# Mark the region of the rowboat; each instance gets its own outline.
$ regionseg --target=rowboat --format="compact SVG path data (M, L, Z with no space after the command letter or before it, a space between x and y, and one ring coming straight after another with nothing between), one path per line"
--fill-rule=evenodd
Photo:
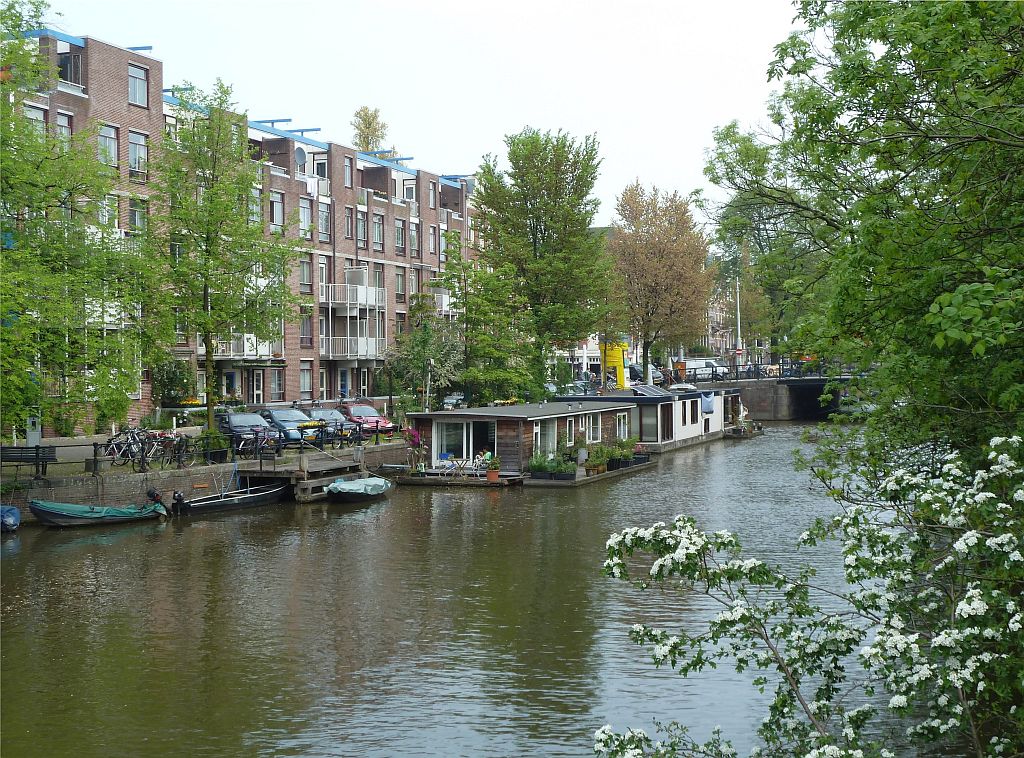
M181 492L175 492L171 509L174 515L195 515L226 510L254 507L278 503L284 498L291 486L286 484L269 484L200 497L186 500Z
M363 502L382 497L386 497L394 485L390 480L374 476L349 480L339 479L323 488L330 502L351 503Z
M40 523L53 526L77 526L120 523L156 518L169 515L163 504L153 502L141 505L118 506L86 505L63 503L50 501L32 500L29 504L29 509Z

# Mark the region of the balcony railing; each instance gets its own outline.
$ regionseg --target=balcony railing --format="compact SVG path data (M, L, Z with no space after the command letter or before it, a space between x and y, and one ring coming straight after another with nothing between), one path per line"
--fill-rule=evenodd
M325 304L365 308L384 308L386 303L386 292L384 288L372 287L354 284L319 284L319 302Z
M276 343L260 340L251 334L232 333L229 337L220 339L215 343L214 352L215 357L222 358L264 358L269 357L275 352L280 352L280 348L274 349ZM205 346L200 336L197 334L197 353L205 356Z
M409 207L409 214L411 218L419 218L419 202L412 200L405 200L405 204Z
M382 359L386 348L386 340L382 338L360 337L320 337L320 355L325 358L332 359Z

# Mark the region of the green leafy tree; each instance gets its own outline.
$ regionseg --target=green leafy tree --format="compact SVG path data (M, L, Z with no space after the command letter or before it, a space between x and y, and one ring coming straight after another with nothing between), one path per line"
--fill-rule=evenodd
M354 114L353 119L350 123L354 131L353 137L354 147L361 151L375 151L380 149L386 138L388 130L387 124L381 119L379 108L371 109L367 106L362 106Z
M154 210L146 240L150 256L163 262L169 293L163 300L175 310L171 313L182 329L198 334L205 353L207 423L212 430L216 394L215 350L219 339L226 338L232 331L250 334L261 340L279 339L283 319L296 317L301 299L291 294L286 280L303 251L300 240L266 232L262 219L254 220L256 200L263 170L249 146L245 117L233 110L230 88L219 81L208 95L188 85L178 90L182 95L175 109L177 129L173 139L165 139L155 164L155 186L167 203Z
M0 392L4 429L23 425L27 416L39 413L63 432L70 433L90 410L98 417L124 419L133 393L139 390L149 324L142 316L145 292L152 288L152 267L133 245L124 243L97 219L98 204L113 188L114 174L98 161L91 134L85 129L67 139L50 130L26 108L26 98L54 86L56 73L39 53L37 41L24 36L25 31L41 28L44 3L13 1L0 6L4 39L0 48L0 143L4 162L0 174L0 238L3 250L0 265Z
M574 343L594 332L601 319L610 270L600 237L589 230L599 203L592 195L599 165L597 138L589 136L578 142L563 132L553 134L526 127L521 133L506 137L508 171L500 170L497 157L488 155L480 169L474 199L478 214L481 258L494 270L508 266L528 305L539 350L538 359L543 368L543 354L550 346Z
M781 44L770 74L785 83L770 109L777 130L771 139L743 133L734 124L719 131L707 174L743 202L770 209L803 258L803 270L783 278L790 293L799 298L801 314L794 325L798 341L809 351L877 367L872 379L878 392L879 424L888 439L899 433L907 446L935 438L957 440L962 449L979 451L986 440L1021 427L1024 378L1024 255L1019 241L1024 193L1019 177L1024 166L1024 112L1017 106L1024 94L1021 67L1024 9L1017 3L899 3L804 4L799 18L806 29Z
M649 366L653 345L665 339L677 344L691 339L702 332L713 281L713 270L707 266L708 249L705 239L694 226L688 202L676 192L665 194L654 188L647 190L636 181L624 189L617 201L617 212L608 243L621 283L631 329L641 343L644 367Z
M408 314L407 330L397 336L385 360L385 371L400 382L403 388L418 391L421 387L422 407L433 405L425 394L427 386L431 387L431 394L441 394L454 382L458 374L457 366L461 357L457 330L453 322L438 313L432 293L420 292L413 295Z
M475 261L465 259L458 253L450 253L439 283L450 293L452 310L458 314L456 323L460 352L458 378L464 389L467 402L484 402L532 393L541 384L530 370L534 359L534 341L530 334L525 297L518 291L516 279L509 265L492 270ZM448 232L448 250L461 250L458 232Z

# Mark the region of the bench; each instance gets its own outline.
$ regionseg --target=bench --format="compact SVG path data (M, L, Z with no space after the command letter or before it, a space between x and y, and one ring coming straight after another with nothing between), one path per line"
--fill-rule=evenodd
M8 446L0 446L0 466L14 465L19 469L24 465L33 465L35 470L34 478L40 478L46 474L47 464L57 462L56 446L34 446L30 447Z

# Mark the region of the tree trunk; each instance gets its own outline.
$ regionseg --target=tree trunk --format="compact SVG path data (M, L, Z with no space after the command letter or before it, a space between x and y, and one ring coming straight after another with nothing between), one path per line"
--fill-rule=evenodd
M211 431L215 429L214 418L215 399L214 395L215 381L214 339L212 333L203 333L203 340L205 351L204 363L205 371L205 391L206 395L207 427Z
M653 385L653 375L650 366L650 351L653 344L654 340L645 338L642 341L642 357L643 361L642 365L644 378L646 384Z

